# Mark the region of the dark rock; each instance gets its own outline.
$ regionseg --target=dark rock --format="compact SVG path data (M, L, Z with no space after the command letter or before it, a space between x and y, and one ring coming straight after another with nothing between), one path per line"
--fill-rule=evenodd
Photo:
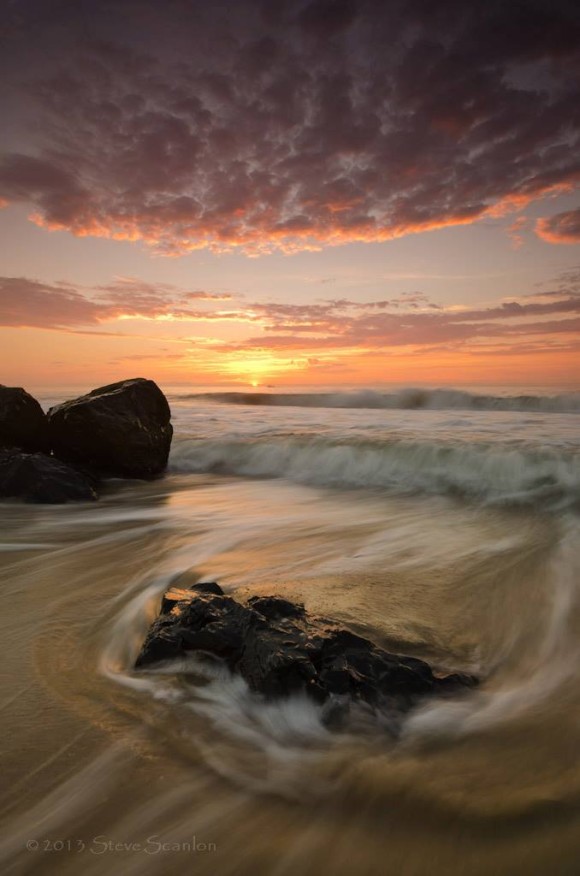
M336 707L325 711L335 722L337 712L345 711L352 702L365 703L373 708L405 713L426 697L450 695L474 686L478 680L460 673L439 678L423 660L392 654L377 647L369 640L306 613L303 606L278 597L252 597L245 606L218 592L214 584L199 584L188 590L173 588L164 595L161 614L151 627L136 662L136 667L144 667L159 661L181 658L192 652L200 652L220 658L234 671L239 672L252 690L272 700L301 690L322 704L334 699Z
M166 467L173 431L170 421L170 409L165 397L154 381L136 378L96 389L86 395L51 408L48 413L51 446L56 456L70 462L84 464L106 476L149 478L160 474Z
M180 602L191 598L191 591L195 591L201 593L219 595L224 595L223 591L217 583L213 582L197 582L189 587L181 587L182 580L185 576L189 577L188 573L177 576L169 591L163 597L160 610L161 614L169 613L174 606Z
M0 498L19 499L29 502L56 504L72 501L95 501L97 496L94 483L87 474L52 457L40 453L30 454L17 451L0 451Z
M49 439L48 420L37 400L21 388L9 387L0 385L0 448L16 448L32 452L49 452Z
M211 594L218 595L224 595L222 588L215 582L198 582L190 587L189 590L195 591L201 593Z
M180 603L191 599L191 591L208 594L223 595L223 590L214 582L199 582L186 589L176 585L172 586L169 591L167 591L162 600L160 611L161 614L166 614L170 612L174 606Z
M300 617L304 615L304 607L278 597L253 597L248 600L248 604L266 618L271 619L287 617Z

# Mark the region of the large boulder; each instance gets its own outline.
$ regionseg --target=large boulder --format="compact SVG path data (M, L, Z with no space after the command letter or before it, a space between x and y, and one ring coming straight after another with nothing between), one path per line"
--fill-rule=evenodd
M54 454L64 460L85 465L102 474L109 476L147 478L160 474L166 468L173 430L170 422L171 412L165 396L153 381L137 378L98 388L86 395L51 408L48 413L51 444Z
M97 499L95 484L90 476L52 457L39 453L30 454L12 450L1 450L0 455L0 499L17 499L29 502L57 504L72 501L93 501Z
M49 451L49 441L48 422L46 416L37 400L21 388L0 385L0 448L18 448L28 451Z
M464 674L435 675L427 663L419 659L392 654L374 645L371 641L320 618L309 616L303 606L275 596L253 597L243 604L224 594L216 583L195 584L189 591L174 587L164 595L160 615L152 624L136 662L137 669L163 661L181 659L194 652L220 659L233 671L241 674L253 691L273 700L295 692L304 692L320 703L331 703L325 714L335 717L357 701L389 714L401 716L427 697L450 695L474 686L476 679Z

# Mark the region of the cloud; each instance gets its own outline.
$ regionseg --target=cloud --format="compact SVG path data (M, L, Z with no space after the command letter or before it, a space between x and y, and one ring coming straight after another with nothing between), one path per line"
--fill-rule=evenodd
M519 216L507 227L507 232L511 239L513 248L518 250L523 244L524 240L522 232L528 223L528 218L525 216Z
M434 305L421 293L412 293L389 302L355 302L344 299L331 300L309 305L259 303L249 304L249 320L260 323L263 333L234 343L221 340L212 345L225 353L247 353L251 351L297 352L318 355L325 351L383 353L390 348L409 347L420 353L448 350L466 350L476 352L492 345L515 353L533 340L533 350L569 349L570 335L575 338L580 330L580 280L574 281L574 272L569 272L555 283L556 288L500 304L478 308L444 308ZM401 299L408 301L405 307L401 303Z
M61 329L94 326L110 321L125 318L156 319L194 319L203 317L205 312L191 307L191 301L221 302L232 297L225 294L183 290L169 284L155 284L143 282L132 278L119 278L109 284L91 288L76 287L68 283L46 283L23 277L0 277L0 326L54 328Z
M573 210L559 213L551 217L538 219L536 226L536 233L544 240L550 243L559 244L576 244L580 243L580 209Z
M315 349L331 346L369 347L375 349L391 346L453 342L511 335L518 336L540 333L558 333L577 330L580 313L580 286L557 292L552 296L535 296L539 300L508 301L499 305L476 308L442 309L420 293L409 293L389 301L369 302L352 302L345 298L309 305L275 304L250 304L250 312L268 334L251 338L238 346L282 348L294 347Z
M580 181L580 112L577 99L580 22L575 4L537 0L528 4L450 2L351 0L282 0L275 4L246 0L218 7L189 0L109 0L81 7L61 0L48 17L37 2L8 15L6 77L21 88L23 112L27 99L34 128L23 147L4 154L0 166L0 199L32 204L34 221L48 229L65 229L73 233L144 242L161 254L178 254L205 247L220 251L239 247L253 254L279 249L289 252L355 241L373 241L500 216L545 195L573 189ZM32 79L25 92L21 84L25 68Z
M163 367L195 369L201 374L250 374L253 380L264 374L278 374L299 370L346 372L357 363L401 355L424 361L461 354L470 356L558 354L576 356L580 331L580 271L572 267L546 286L513 300L475 307L437 305L420 291L408 292L385 299L357 301L346 298L322 299L305 304L258 301L199 290L188 290L169 284L154 284L126 276L90 289L64 282L50 283L24 278L0 278L0 326L42 328L89 336L100 335L129 338L141 345L109 361L117 365L139 361L161 363ZM118 332L125 318L149 321L147 336ZM188 330L168 335L165 320L181 320ZM215 337L206 334L215 325ZM220 331L222 322L227 324L225 333Z

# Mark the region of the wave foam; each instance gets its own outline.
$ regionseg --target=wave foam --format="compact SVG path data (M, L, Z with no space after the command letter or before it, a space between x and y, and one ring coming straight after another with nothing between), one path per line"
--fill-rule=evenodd
M580 393L574 392L552 396L525 395L507 396L482 395L454 389L432 389L409 388L393 393L385 393L373 390L366 390L346 392L304 393L226 392L188 394L175 396L179 400L203 400L226 404L261 406L278 406L414 410L412 409L441 410L454 409L492 411L513 411L547 413L580 413Z
M572 451L505 448L483 444L457 444L396 440L388 442L355 441L343 442L320 438L285 437L250 440L208 440L186 439L175 443L170 460L171 471L182 473L219 473L259 478L286 478L297 483L344 488L382 488L404 493L424 493L460 496L483 504L528 505L559 510L570 508L580 509L580 454Z

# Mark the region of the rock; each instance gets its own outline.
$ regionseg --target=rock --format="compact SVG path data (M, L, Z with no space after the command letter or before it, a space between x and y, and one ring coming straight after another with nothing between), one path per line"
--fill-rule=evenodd
M0 498L19 499L29 502L58 504L71 501L93 501L97 499L95 485L86 474L52 457L39 453L30 454L22 452L9 450L0 452Z
M48 420L37 400L35 399L22 388L8 387L0 385L0 448L16 448L32 452L39 451L49 452L49 443Z
M171 582L171 589L177 588L183 590L190 590L202 588L214 588L210 590L206 590L206 592L215 592L219 595L223 595L223 591L216 582L200 582L200 576L197 569L192 568L181 572L172 578Z
M136 378L96 389L86 395L51 408L48 413L51 444L54 454L64 460L85 465L107 476L149 478L160 474L166 467L173 431L170 421L171 412L165 397L154 381Z
M194 591L208 594L223 595L223 591L216 582L200 582L193 585L187 589L182 588L179 582L181 575L176 582L164 596L161 604L160 613L163 614L169 613L173 607L181 601L190 599L190 591Z
M343 709L353 702L365 703L373 708L403 714L427 696L445 696L474 686L478 682L473 677L459 673L440 678L435 675L428 664L418 659L389 653L374 645L371 641L319 618L309 616L303 606L275 596L252 597L245 606L226 595L214 584L196 584L190 589L173 588L165 594L160 615L151 626L135 665L138 669L159 662L183 657L195 651L222 659L232 671L240 673L252 690L272 700L297 692L304 692L322 704L332 700ZM326 712L336 718L336 708Z
M304 607L299 604L294 604L289 601L279 597L253 597L248 600L248 605L265 617L271 619L289 617L304 617Z

